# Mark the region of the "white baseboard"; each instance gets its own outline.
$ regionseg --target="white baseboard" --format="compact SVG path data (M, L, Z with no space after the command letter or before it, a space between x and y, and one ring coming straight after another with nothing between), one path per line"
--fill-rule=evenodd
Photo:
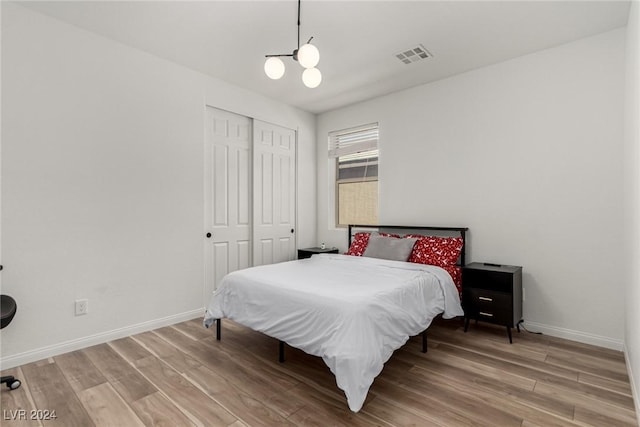
M611 338L563 328L543 324L529 321L524 322L526 328L533 332L541 332L544 334L579 342L607 348L619 351L623 351L623 340L616 340Z
M36 361L99 344L147 331L193 319L204 316L204 308L200 308L195 310L145 322L77 339L5 357L0 359L0 370L8 369Z
M627 371L629 377L633 400L634 400L636 416L637 418L638 424L640 427L640 390L637 389L638 384L635 384L634 377L632 367L629 361L628 353L625 344L624 348L624 352Z

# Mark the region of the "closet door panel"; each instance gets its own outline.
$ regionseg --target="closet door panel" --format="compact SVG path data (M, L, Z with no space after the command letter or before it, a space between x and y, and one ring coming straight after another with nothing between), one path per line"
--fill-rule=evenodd
M251 178L252 124L250 118L213 108L208 106L205 141L205 291L204 297L206 302L222 277L228 273L242 268L246 268L252 264L251 235L252 197Z
M265 243L254 246L254 260L255 266L272 262L281 262L295 259L295 197L296 131L268 123L254 120L254 226L253 231L254 241Z

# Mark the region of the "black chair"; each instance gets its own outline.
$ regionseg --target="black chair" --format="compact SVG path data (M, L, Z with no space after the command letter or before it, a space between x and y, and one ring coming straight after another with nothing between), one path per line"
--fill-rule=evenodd
M17 305L14 299L7 295L0 295L0 329L6 327L12 320L15 315L17 309ZM6 384L9 389L13 390L19 388L22 382L12 376L1 376L0 383Z

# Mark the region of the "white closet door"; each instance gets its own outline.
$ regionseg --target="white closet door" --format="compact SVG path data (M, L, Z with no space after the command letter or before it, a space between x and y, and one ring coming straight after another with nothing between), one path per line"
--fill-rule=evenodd
M295 241L296 205L295 201L296 187L296 131L256 120L254 120L253 127L254 142L253 161L253 189L254 193L253 214L253 255L253 265L260 265L292 260L295 258L296 245Z
M251 227L252 192L251 185L251 150L252 142L251 119L225 111L208 107L207 112L205 155L205 237L205 305L220 279L229 272L252 266Z

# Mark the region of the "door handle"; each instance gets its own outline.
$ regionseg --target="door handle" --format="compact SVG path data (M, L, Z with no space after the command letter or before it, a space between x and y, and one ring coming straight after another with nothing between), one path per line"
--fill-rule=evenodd
M291 231L292 234L296 231L292 228Z
M206 235L207 238L211 238L212 236L212 235L209 231Z

